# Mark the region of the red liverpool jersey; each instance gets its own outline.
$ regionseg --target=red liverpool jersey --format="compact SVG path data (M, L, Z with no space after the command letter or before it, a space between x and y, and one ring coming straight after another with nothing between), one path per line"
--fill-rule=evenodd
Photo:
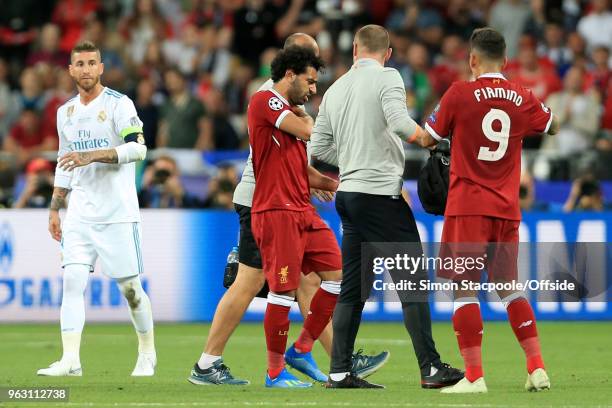
M501 73L484 74L472 82L455 82L443 96L438 106L427 120L425 127L434 138L451 138L451 154L450 183L445 214L450 216L471 215L480 215L520 221L519 196L522 140L526 136L548 131L552 120L552 113L527 89L506 80Z
M281 210L303 211L311 208L307 170L307 164L306 143L294 136L280 130L279 127L283 119L291 112L289 103L278 93L274 89L258 92L252 96L247 110L249 140L252 151L252 156L256 185L253 200L252 209L253 213L269 210Z

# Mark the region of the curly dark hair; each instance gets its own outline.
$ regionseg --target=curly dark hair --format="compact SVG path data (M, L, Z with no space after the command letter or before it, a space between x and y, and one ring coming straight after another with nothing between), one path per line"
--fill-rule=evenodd
M314 51L308 48L296 46L291 46L278 52L271 64L271 77L274 83L279 81L284 77L287 70L291 70L297 75L303 74L307 69L308 67L312 67L317 71L324 67L324 63L321 58L315 55Z

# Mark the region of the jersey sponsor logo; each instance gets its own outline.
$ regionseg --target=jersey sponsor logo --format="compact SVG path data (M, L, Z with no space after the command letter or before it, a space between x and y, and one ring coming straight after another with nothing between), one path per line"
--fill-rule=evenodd
M75 141L69 144L68 149L71 151L82 151L98 149L106 148L110 147L110 140L103 138L105 139L95 139L83 140Z
M100 111L97 117L98 122L102 123L106 120L107 116L106 112L103 110L101 111Z
M72 141L68 146L69 151L82 151L98 149L106 148L110 147L110 143L109 139L105 138L92 138L91 131L84 129L79 129L77 132L79 140Z
M282 110L284 108L284 104L283 103L279 98L275 97L271 97L268 102L269 107L273 110L276 111Z
M278 274L280 277L280 284L284 284L288 283L288 266L285 266L284 268L283 266Z

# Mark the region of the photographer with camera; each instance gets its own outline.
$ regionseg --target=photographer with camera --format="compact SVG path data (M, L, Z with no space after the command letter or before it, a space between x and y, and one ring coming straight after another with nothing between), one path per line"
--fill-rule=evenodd
M139 197L140 208L192 208L198 206L198 200L185 192L179 174L176 162L171 156L160 156L145 170L142 182L142 188Z
M608 207L604 204L603 195L599 181L590 174L587 174L574 180L570 193L563 208L564 212L581 211L602 211Z
M54 175L53 171L53 167L50 162L43 158L34 158L26 165L26 181L25 186L18 200L14 203L13 208L47 208L50 204L53 192Z

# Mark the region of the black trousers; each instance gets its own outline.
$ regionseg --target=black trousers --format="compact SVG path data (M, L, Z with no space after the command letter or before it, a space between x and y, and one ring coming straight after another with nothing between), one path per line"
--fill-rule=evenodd
M362 244L369 242L412 242L411 247L417 246L422 254L420 238L414 217L410 208L402 196L385 196L339 191L336 197L336 208L342 220L343 232L342 246L343 274L341 290L333 317L333 339L331 365L330 373L339 373L351 371L354 344L361 320L361 315L365 304L362 300ZM414 349L422 374L428 376L431 364L440 363L440 357L436 350L431 331L431 317L428 303L421 301L402 301L402 307L405 325L411 337ZM366 277L366 281L371 281L373 277Z

